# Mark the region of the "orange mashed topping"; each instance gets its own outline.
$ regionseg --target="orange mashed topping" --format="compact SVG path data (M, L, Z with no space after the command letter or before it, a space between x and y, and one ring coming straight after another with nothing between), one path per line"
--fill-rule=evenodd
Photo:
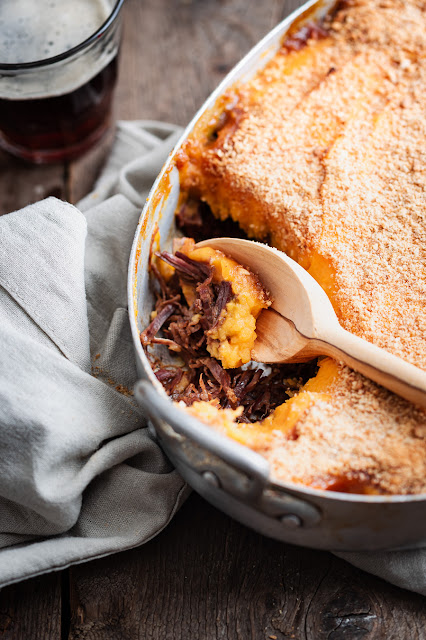
M267 240L299 262L325 289L344 328L426 370L426 181L424 144L426 133L426 14L424 3L414 0L353 0L340 4L337 11L326 20L324 37L311 39L302 47L286 46L248 83L234 87L199 123L178 156L182 191L207 203L217 219L233 218L250 237ZM426 492L426 417L423 411L338 363L325 358L316 377L260 424L239 424L232 418L197 404L191 409L213 426L262 453L269 461L274 477L322 488L396 494Z
M182 247L181 251L195 261L208 263L214 268L213 281L217 283L226 281L231 284L234 297L226 305L216 326L208 332L207 349L211 356L219 360L225 369L240 367L251 360L251 354L256 338L255 328L257 319L262 309L267 308L271 303L268 295L256 276L234 260L217 250L207 247L197 248L187 242L186 246Z

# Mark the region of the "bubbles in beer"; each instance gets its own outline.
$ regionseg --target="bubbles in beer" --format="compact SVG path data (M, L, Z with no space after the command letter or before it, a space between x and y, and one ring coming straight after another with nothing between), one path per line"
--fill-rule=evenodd
M115 0L0 0L0 63L20 63L37 61L55 56L64 52L79 44L89 37L104 23L111 11Z

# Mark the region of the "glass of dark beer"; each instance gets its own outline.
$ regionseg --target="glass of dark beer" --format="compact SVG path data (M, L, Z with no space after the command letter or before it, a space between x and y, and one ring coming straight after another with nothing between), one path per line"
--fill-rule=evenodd
M0 0L0 147L19 157L35 163L49 163L70 160L79 156L101 139L111 124L112 97L117 75L117 62L121 31L121 10L124 0Z

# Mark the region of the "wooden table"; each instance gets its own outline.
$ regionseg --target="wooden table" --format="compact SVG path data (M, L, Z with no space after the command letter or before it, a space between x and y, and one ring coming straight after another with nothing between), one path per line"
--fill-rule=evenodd
M5 588L0 595L0 639L22 640L44 639L113 640L265 639L328 640L361 639L412 640L426 638L426 601L420 596L404 591L354 568L330 554L286 545L265 538L229 519L193 494L168 528L155 539L143 547ZM300 3L296 0L128 0L124 10L125 34L116 104L119 119L152 118L185 124L223 76L257 40ZM5 213L52 194L75 202L88 191L105 155L105 148L100 148L72 165L51 167L31 167L0 154L0 213Z

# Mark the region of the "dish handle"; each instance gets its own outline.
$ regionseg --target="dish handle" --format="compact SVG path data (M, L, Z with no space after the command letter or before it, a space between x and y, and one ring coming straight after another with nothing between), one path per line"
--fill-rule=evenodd
M203 483L210 485L210 491L222 490L269 516L280 520L286 526L290 528L316 525L321 519L321 513L317 507L282 490L270 482L270 469L267 460L247 447L214 430L181 409L164 394L159 392L149 380L140 380L136 385L134 390L135 398L146 413L155 428L155 433L172 461L185 476L181 469L189 468L192 473L196 471Z

